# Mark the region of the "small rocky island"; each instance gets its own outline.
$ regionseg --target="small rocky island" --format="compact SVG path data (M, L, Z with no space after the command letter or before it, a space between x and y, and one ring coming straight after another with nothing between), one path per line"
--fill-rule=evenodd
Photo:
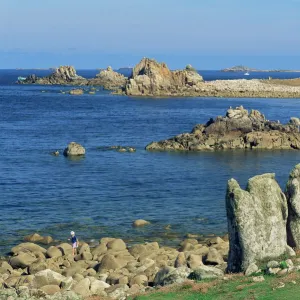
M262 70L246 67L248 66L238 65L233 67L223 69L220 71L225 72L258 72Z
M87 80L81 76L77 75L75 68L71 66L60 66L60 67L54 70L54 72L47 76L43 77L38 77L34 74L29 76L24 80L20 81L19 79L18 83L21 84L30 84L51 85L85 85L87 84Z
M221 70L221 72L299 72L299 70L293 70L275 69L270 69L264 70L260 69L252 68L242 65L239 65L235 66L227 68Z
M299 130L300 120L292 117L288 124L283 125L278 121L273 121L267 120L263 114L255 109L250 112L241 106L234 109L230 108L224 117L219 116L214 119L211 118L206 124L197 124L190 133L183 133L169 139L157 142L153 142L146 146L146 150L175 151L197 151L210 150L233 149L300 149L300 135Z
M116 72L110 67L105 70L101 70L96 76L96 77L91 79L87 79L77 74L75 68L72 66L61 66L53 71L54 72L47 76L43 77L38 77L34 75L30 75L24 80L17 82L20 84L28 84L51 85L61 85L84 86L102 86L106 89L110 90L114 90L125 86L127 78L121 74Z

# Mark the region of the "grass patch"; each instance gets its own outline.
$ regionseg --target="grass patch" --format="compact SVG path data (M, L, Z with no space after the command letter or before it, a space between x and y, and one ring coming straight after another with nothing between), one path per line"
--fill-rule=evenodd
M181 285L175 285L164 287L152 293L141 295L131 298L133 300L213 300L243 300L247 299L252 300L256 299L267 300L290 300L297 299L297 295L300 295L300 272L288 274L282 277L274 276L264 276L265 281L256 283L254 282L252 277L247 277L239 275L234 275L228 276L228 280L203 281L199 282L188 281Z

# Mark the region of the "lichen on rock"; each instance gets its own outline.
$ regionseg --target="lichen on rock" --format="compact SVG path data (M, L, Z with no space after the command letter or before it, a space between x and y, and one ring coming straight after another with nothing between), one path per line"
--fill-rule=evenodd
M299 249L300 245L300 164L297 164L291 172L287 184L285 193L287 198L288 204L288 213L289 213L288 217L287 228L288 238L288 242L291 247L295 247Z
M249 180L246 190L243 190L235 179L228 180L226 199L226 206L230 247L228 261L228 272L235 272L246 271L250 264L262 261L266 259L275 259L286 253L291 253L287 241L286 225L288 214L287 200L275 179L275 174L269 174L257 175Z

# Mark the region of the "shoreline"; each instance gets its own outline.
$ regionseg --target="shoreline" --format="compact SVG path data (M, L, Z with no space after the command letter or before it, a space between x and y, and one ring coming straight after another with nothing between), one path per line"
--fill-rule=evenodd
M114 94L143 97L217 97L222 98L226 97L233 98L300 98L300 78L288 79L273 79L270 77L267 79L240 79L222 80L204 81L203 77L190 65L187 65L185 69L173 71L169 69L165 63L159 63L153 59L144 58L133 68L131 76L126 77L122 74L115 71L110 67L105 70L101 70L94 78L88 79L78 75L73 66L62 66L55 70L52 74L40 78L35 75L31 75L25 78L22 77L18 78L18 84L25 84L62 85L78 86L82 88L77 90L76 94L82 94L84 87L102 86L104 89L109 90Z
M129 246L123 239L106 237L101 238L98 244L93 247L79 239L79 244L75 256L72 256L72 247L70 242L55 242L50 236L44 237L37 234L33 234L25 237L24 242L12 248L9 256L0 258L0 283L3 282L3 287L0 291L0 297L2 292L20 296L30 295L32 297L51 297L47 299L57 299L58 294L62 297L70 296L70 299L77 299L78 295L85 299L91 296L110 297L107 299L123 299L141 293L154 290L156 286L173 283L169 282L163 283L160 273L165 269L176 272L183 272L179 277L186 278L192 271L202 267L211 268L211 272L218 272L218 274L224 274L227 264L229 245L228 234L221 238L217 236L208 238L204 241L192 237L184 239L177 247L164 246L156 242L139 243ZM173 280L177 282L177 275Z
M148 233L145 237L139 236L135 236L125 237L118 234L110 234L99 235L92 238L85 239L80 234L80 240L85 243L88 244L91 249L96 248L99 244L99 240L109 238L116 239L121 239L130 247L138 244L145 243L151 243L155 242L159 243L162 247L178 248L183 240L188 239L196 239L200 242L204 243L208 240L215 237L225 237L229 233L226 231L211 233L200 234L188 233L168 232L169 229L165 229L165 232L160 234L156 236L150 237ZM23 243L28 241L26 237L38 235L40 236L40 231L36 231L30 233L24 237L15 242L11 243L6 247L8 250L0 253L0 257L7 258L11 255L9 249L17 246L18 244ZM47 243L47 238L44 242L36 241L32 240L32 241L43 247L57 245L68 241L65 239L56 239L51 235L45 236L50 238ZM141 228L136 228L136 230L145 230L142 226Z

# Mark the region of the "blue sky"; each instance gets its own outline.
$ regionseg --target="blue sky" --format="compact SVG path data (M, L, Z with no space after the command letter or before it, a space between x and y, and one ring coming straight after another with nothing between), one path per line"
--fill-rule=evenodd
M300 69L300 0L174 0L45 0L0 0L0 68L44 68L70 64L78 68L101 68L111 64L114 68L134 65L144 56L155 58L160 61L164 61L172 68L181 68L190 63L198 69L219 69L233 65L242 64L258 68Z

